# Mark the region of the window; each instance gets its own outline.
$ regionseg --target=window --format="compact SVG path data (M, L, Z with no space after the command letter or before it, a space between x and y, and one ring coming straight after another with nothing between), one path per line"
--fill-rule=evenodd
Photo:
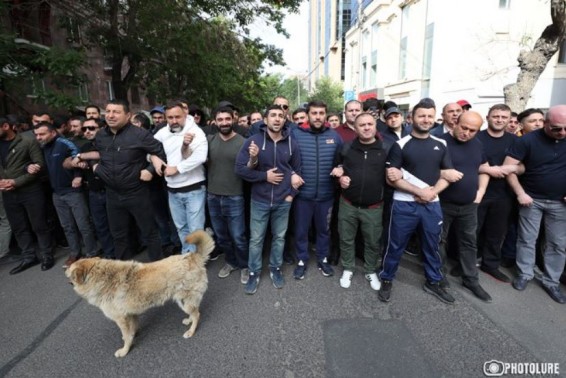
M371 55L371 60L370 81L369 86L372 87L376 85L377 77L377 51L373 51Z
M424 51L422 72L422 76L424 80L429 80L430 78L432 58L432 53L434 33L434 24L432 23L426 26L426 31L424 45Z
M82 83L84 84L79 85L78 90L78 96L81 101L82 102L86 103L89 102L88 88L87 83Z
M560 46L558 58L558 63L562 64L566 64L566 39L564 40L563 40Z
M511 1L512 0L499 0L499 9L510 9Z
M367 86L367 57L363 57L362 60L362 78L361 87L364 88Z
M106 85L108 97L108 100L114 100L115 98L113 86L111 81L106 81Z
M407 52L407 37L403 37L401 40L400 46L399 61L399 80L403 80L406 78L406 74Z

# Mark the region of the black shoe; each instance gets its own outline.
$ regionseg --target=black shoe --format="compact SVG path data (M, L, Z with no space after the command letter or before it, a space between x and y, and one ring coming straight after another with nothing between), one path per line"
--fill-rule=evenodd
M458 264L452 268L449 273L450 273L451 276L456 277L461 277L463 273L462 269L460 264Z
M283 258L284 262L289 265L294 265L295 263L295 259L290 253L288 254L284 253Z
M382 281L381 286L381 287L378 292L378 299L382 302L389 302L391 294L392 286L392 282L390 281Z
M463 283L463 286L472 292L476 297L485 302L491 302L492 300L491 296L478 284L480 283L473 284L467 283Z
M518 276L513 280L512 285L515 289L521 291L525 290L529 282L527 279L520 276Z
M557 286L548 286L542 285L543 288L552 299L558 303L562 304L566 303L566 299L561 292L559 287Z
M21 272L28 269L29 268L38 264L39 264L39 260L35 259L33 260L27 260L23 261L17 266L10 271L9 274L13 275Z
M442 287L441 287L439 283L431 283L427 281L423 286L423 290L428 293L436 297L443 302L449 304L453 304L456 300Z
M443 277L441 281L439 283L440 286L445 289L450 287L450 284L446 277Z
M219 249L217 248L216 247L210 255L209 259L210 261L214 261L217 260L220 255L224 253Z
M500 266L506 268L511 268L515 266L515 260L510 258L503 257L501 260Z
M42 271L46 271L50 269L54 266L55 262L54 258L52 257L46 257L42 259L41 268Z
M494 269L492 270L488 269L485 267L481 267L480 270L496 279L496 280L507 283L510 283L511 281L510 277L509 277L498 269Z

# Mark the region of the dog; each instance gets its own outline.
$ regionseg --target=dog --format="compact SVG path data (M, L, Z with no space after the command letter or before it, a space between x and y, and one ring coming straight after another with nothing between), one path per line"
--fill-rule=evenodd
M200 316L199 307L204 294L208 286L208 279L205 265L215 247L214 241L207 232L200 230L186 236L187 243L196 245L196 252L183 255L175 255L155 262L145 263L134 261L122 261L93 258L81 259L70 265L65 272L76 293L93 305L101 309L105 316L114 321L120 329L124 345L114 353L117 358L124 357L131 348L138 324L138 316L151 308L163 305L171 299L189 316L181 322L190 327L182 336L187 339L194 335Z

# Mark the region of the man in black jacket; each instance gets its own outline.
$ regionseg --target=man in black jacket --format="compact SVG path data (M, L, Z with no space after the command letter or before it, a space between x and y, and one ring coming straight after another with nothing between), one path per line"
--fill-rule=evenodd
M107 207L110 228L115 244L115 254L117 259L125 260L133 258L133 254L128 235L130 216L133 217L147 244L148 254L152 261L159 260L162 256L161 244L150 199L147 183L153 176L155 172L152 167L147 161L147 155L156 156L165 161L165 155L161 143L155 139L149 131L134 126L129 122L130 118L129 104L125 101L119 100L113 100L106 107L106 120L108 127L97 133L96 138L97 151L77 155L73 162L76 166L82 160L100 159L99 163L93 166L94 173L103 180L106 185Z

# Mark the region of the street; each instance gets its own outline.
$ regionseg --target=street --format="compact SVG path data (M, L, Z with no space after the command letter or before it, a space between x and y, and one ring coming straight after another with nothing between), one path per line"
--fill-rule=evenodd
M132 349L124 359L114 358L114 351L122 346L119 328L98 310L76 295L60 268L66 256L65 250L58 250L56 268L41 273L39 265L12 277L8 272L15 263L1 262L0 269L0 340L0 377L346 377L483 377L484 362L494 360L505 362L539 362L560 363L560 372L566 368L566 328L565 307L552 301L537 282L532 282L523 293L480 272L480 282L493 298L493 303L482 303L474 297L453 277L449 278L456 305L446 305L422 290L423 278L422 267L417 258L405 256L393 286L391 303L380 303L363 276L359 259L351 287L347 291L339 286L340 267L333 278L322 277L311 259L305 280L297 281L292 278L292 266L284 265L285 288L278 290L272 286L267 269L263 271L258 291L255 295L245 295L237 271L224 280L216 276L224 261L222 257L208 264L209 287L201 306L201 320L193 339L183 339L182 311L173 303L149 311L140 317L140 327Z

